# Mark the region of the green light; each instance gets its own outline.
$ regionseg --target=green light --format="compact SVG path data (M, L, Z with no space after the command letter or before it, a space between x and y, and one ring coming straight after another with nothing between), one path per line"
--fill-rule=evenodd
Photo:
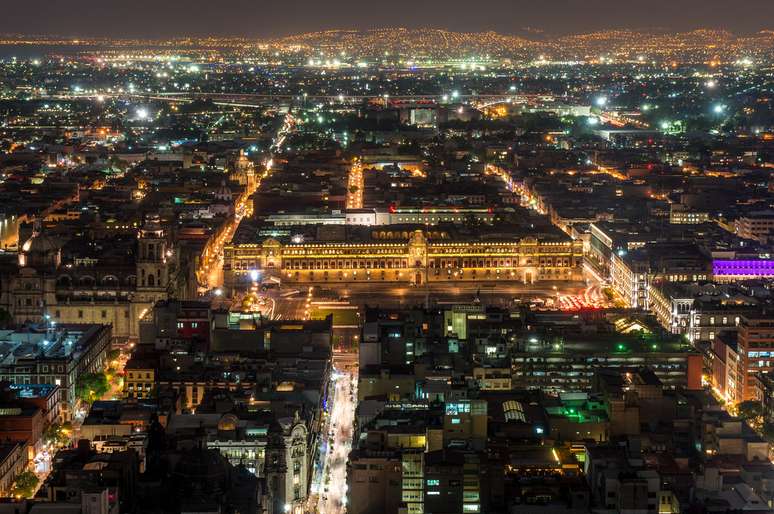
M658 350L658 345L656 344L654 344L650 347L654 350Z
M617 346L617 350L620 351L624 351L626 350L626 346L624 344L620 343Z

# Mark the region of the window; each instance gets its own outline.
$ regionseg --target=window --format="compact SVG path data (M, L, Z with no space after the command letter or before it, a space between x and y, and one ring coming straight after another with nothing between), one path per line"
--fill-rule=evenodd
M440 485L440 481L437 479L428 479L427 482L427 486L438 486Z
M102 310L101 312L101 316L103 319L107 318L107 312L106 310Z
M192 322L190 326L192 327L190 328L198 328L198 322Z
M78 310L78 318L81 319L83 318L83 310Z
M456 424L460 424L461 422L460 418L452 418L451 420L451 424L456 425Z

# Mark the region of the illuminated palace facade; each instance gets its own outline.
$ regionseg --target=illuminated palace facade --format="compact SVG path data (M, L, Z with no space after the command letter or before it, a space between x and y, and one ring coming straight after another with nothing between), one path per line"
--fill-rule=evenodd
M269 237L258 243L233 243L225 248L224 269L224 285L231 289L243 289L258 276L279 278L284 282L304 284L347 283L372 281L420 285L428 283L483 282L509 281L530 284L541 281L570 281L582 279L582 243L555 237L540 238L535 236L486 238L456 238L438 228L406 228L383 226L371 229L366 238L343 237L337 240L307 242L298 237L285 238Z

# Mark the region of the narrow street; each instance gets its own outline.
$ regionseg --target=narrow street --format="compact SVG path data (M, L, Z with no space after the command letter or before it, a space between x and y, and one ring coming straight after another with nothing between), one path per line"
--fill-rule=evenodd
M271 173L274 162L274 154L281 151L288 134L293 130L295 121L292 115L288 113L273 140L270 150L270 155L263 164L263 169L260 173L255 169L256 177L251 187L245 190L235 201L234 217L219 237L211 243L209 250L205 253L209 256L202 259L197 275L202 292L223 286L223 250L225 245L230 242L242 219L252 215L252 207L251 198L254 192L260 188L262 179L266 178Z
M322 442L320 456L322 465L317 468L322 470L319 475L314 477L313 493L317 501L317 512L321 514L343 514L346 510L347 496L347 466L348 456L352 446L353 431L357 392L357 379L352 373L335 370L333 379L335 383L330 414L327 425L322 433L326 435Z

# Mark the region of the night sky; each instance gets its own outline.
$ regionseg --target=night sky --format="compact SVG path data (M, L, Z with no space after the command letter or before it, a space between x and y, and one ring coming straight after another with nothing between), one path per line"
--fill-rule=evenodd
M528 27L554 34L579 33L608 28L660 28L683 31L699 27L723 28L742 33L774 28L774 0L521 0L384 0L376 2L365 0L32 0L0 0L0 33L129 36L234 35L266 37L333 28L367 28L397 26L445 28L462 31L493 30L504 33L523 35Z

